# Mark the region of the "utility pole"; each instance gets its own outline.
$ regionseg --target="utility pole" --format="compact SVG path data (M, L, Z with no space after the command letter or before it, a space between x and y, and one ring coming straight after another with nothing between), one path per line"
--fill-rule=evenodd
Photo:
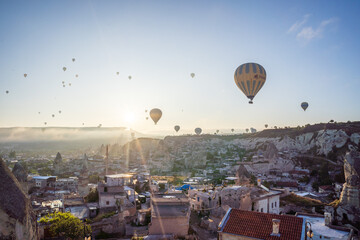
M106 149L105 162L105 175L108 175L108 145L106 145Z

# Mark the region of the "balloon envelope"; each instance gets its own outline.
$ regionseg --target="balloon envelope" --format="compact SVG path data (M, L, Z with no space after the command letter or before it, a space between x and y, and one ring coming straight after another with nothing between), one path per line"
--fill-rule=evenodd
M72 61L75 62L75 58L72 58Z
M202 131L202 129L200 128L195 128L195 133L198 135L200 135Z
M232 132L234 132L234 129L231 129Z
M195 77L195 73L192 73L190 74L193 79Z
M162 111L160 109L156 108L152 109L150 112L150 116L152 120L153 120L156 125L157 123L160 119L162 116Z
M306 102L302 102L301 104L301 108L305 111L308 107L308 103Z
M178 132L180 130L180 126L179 125L175 125L177 126L174 126L175 131Z
M65 67L63 67L63 71L66 71L67 68Z
M27 74L24 74L25 79L27 76Z
M249 103L253 103L252 102L253 99L263 86L266 80L266 72L264 68L259 64L255 63L247 63L240 65L236 70L234 75L234 79L237 86L250 100Z
M265 124L265 128L269 127L268 126L268 124Z
M133 78L130 76L128 76L128 79L131 80Z

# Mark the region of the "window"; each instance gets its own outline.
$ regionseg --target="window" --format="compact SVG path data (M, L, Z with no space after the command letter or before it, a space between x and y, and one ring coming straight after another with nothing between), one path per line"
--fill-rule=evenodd
M263 212L263 208L261 208L261 212Z
M109 205L109 201L106 201L106 205Z
M107 192L108 188L107 190L107 187L104 187L104 192Z
M277 202L275 202L275 207L277 207Z
M272 203L271 206L271 208L274 208L274 203Z

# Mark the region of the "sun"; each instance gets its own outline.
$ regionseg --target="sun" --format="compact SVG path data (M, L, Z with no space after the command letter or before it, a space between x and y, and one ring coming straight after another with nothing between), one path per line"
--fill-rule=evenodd
M134 123L135 119L135 117L134 113L130 112L126 113L124 116L124 120L127 124L131 124Z

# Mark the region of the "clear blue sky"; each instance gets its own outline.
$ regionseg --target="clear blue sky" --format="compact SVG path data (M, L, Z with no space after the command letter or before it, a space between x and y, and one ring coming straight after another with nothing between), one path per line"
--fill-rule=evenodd
M360 1L65 1L0 1L0 127L25 126L42 126L45 121L51 126L89 126L129 126L139 131L150 133L172 131L174 125L179 124L183 129L191 131L196 127L201 127L206 131L234 128L239 131L251 127L261 130L266 122L270 126L294 126L318 122L360 120L360 77L358 73L360 65ZM257 62L267 70L267 81L254 100L254 105L249 105L247 99L234 83L234 71L241 63ZM150 120L146 121L145 109L155 108L163 109L163 116L156 127ZM305 113L300 107L301 101L308 101L310 106ZM195 78L189 77L192 71L196 74ZM61 70L65 65L68 71Z

